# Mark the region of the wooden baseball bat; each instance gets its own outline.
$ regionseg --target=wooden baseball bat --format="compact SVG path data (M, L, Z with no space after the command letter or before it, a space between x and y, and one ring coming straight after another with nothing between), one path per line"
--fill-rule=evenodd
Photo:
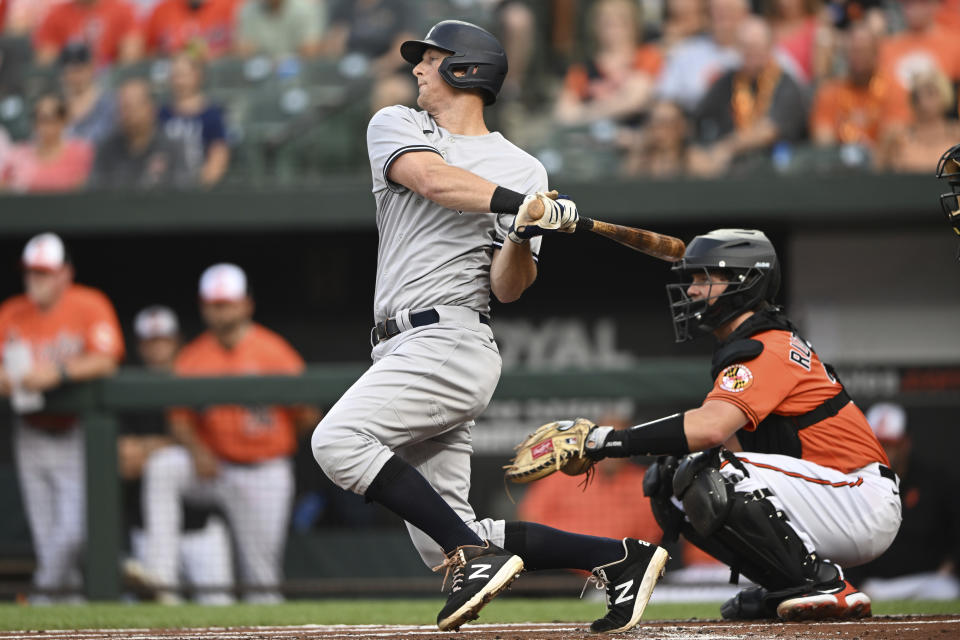
M630 227L596 220L580 216L576 226L575 232L591 231L615 241L632 249L662 260L673 262L681 259L685 251L685 245L683 241L675 237L643 229ZM528 205L527 213L532 220L537 220L544 214L545 208L543 203L538 199ZM556 191L547 194L556 200Z

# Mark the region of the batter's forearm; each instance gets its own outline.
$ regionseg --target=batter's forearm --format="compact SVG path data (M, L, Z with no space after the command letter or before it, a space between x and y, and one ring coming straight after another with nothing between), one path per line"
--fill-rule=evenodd
M522 294L536 279L537 268L528 244L517 244L507 239L504 243L503 248L495 251L491 264L490 276L491 290L499 302L508 303L517 300Z

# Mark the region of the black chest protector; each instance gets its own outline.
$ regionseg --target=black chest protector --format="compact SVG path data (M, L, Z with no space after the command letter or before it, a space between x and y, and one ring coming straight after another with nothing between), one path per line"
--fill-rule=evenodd
M779 454L802 458L802 445L798 432L803 429L835 415L852 400L837 377L832 366L824 364L828 374L838 382L841 391L804 415L787 416L771 413L752 431L741 429L736 433L744 451ZM763 343L750 337L759 333L770 330L790 331L802 340L796 327L776 307L758 311L737 328L727 339L718 344L713 356L711 372L713 380L729 365L752 360L761 354L764 348Z

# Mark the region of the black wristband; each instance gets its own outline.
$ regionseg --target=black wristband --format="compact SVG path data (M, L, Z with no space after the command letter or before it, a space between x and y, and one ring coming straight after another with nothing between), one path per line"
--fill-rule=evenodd
M621 445L618 449L629 455L685 455L690 453L688 442L684 430L684 413L680 412L675 414L633 427L629 429L614 431L607 436L604 445L604 450L614 441L620 440Z
M525 198L525 195L505 188L501 186L497 186L491 198L490 205L490 211L494 213L508 213L517 214Z

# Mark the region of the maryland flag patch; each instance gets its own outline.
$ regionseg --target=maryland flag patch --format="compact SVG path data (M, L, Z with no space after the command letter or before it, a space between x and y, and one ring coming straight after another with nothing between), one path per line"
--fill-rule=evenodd
M735 393L741 392L749 388L753 382L753 375L747 366L740 364L735 364L728 367L720 374L719 387L724 390Z

